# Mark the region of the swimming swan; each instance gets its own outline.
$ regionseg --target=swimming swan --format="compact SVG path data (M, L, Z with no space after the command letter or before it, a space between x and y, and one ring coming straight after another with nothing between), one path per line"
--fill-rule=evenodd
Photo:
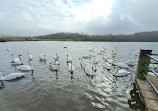
M118 66L120 68L125 68L125 69L129 68L129 66L123 63L121 63L117 62L119 63L114 63L111 65Z
M72 74L73 72L75 69L75 68L72 63L72 61L71 61L68 66L68 69Z
M57 61L59 58L58 54L57 54L52 58Z
M11 48L7 47L7 51L10 51L10 49Z
M85 73L89 76L94 76L94 70L92 65L92 67L89 65L88 64L85 68Z
M118 77L122 77L126 76L130 74L131 73L124 69L121 69L117 66L114 67L117 69L117 70L115 74L113 74L113 76Z
M40 54L39 58L41 62L42 61L46 61L47 59L46 55L44 54Z
M59 57L57 53L53 58L52 63L53 64L60 65L59 61Z
M9 74L4 77L3 78L1 71L0 74L0 80L3 81L11 80L19 78L24 76L26 74L24 73L13 73Z
M58 71L59 69L59 67L56 63L55 61L55 64L50 63L49 66L48 66L51 71Z
M31 60L33 60L33 56L28 53L28 58Z
M90 62L88 61L83 61L83 59L82 58L78 58L80 59L80 65L82 66L80 67L84 69L87 65L90 65Z
M72 58L68 56L68 53L67 55L67 63L72 62Z
M12 58L11 65L23 65L21 58L22 55L19 55L19 58L14 58L13 54L12 53Z
M133 67L135 65L134 61L129 60L129 61L126 62L126 63L129 67Z
M33 71L33 69L31 65L30 60L28 60L28 64L30 65L23 65L17 66L15 67L21 71Z

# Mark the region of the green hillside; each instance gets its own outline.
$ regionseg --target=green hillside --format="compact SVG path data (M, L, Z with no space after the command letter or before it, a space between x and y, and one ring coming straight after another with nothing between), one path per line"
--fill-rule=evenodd
M16 37L12 35L8 35L0 34L0 37Z

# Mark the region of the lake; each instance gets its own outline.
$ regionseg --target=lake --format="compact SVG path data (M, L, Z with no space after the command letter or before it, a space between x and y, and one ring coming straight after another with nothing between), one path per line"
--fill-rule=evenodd
M102 66L103 62L101 59L103 55L99 54L101 50L106 47L105 54L104 52L105 57L110 58L113 49L116 53L116 61L124 63L129 60L134 61L137 65L137 60L139 53L139 49L152 49L154 53L158 53L157 46L158 48L158 43L130 42L67 42L45 41L32 41L28 42L0 42L0 72L2 72L3 76L15 72L20 72L16 67L11 65L10 62L12 60L11 56L12 52L16 58L20 53L22 56L22 60L24 64L28 64L27 62L28 56L28 52L33 56L33 60L31 63L34 69L33 73L27 71L24 78L12 81L5 81L2 83L0 83L1 87L0 92L0 110L3 111L82 111L133 111L133 109L129 108L128 101L130 97L129 91L133 88L131 84L134 82L135 75L137 66L131 67L128 70L132 73L125 77L121 77L116 79L112 74L114 72L108 72L107 70L103 70ZM87 76L83 69L81 67L79 58L86 55L96 56L96 58L100 58L100 61L97 65L97 70L93 79ZM48 67L49 61L53 60L54 54L58 54L60 58L60 68L58 73L50 71ZM66 57L67 54L72 57L73 63L75 70L71 75L67 68ZM44 54L47 56L48 60L44 62L39 61L39 54ZM6 51L7 47L11 49L10 51ZM88 51L94 48L94 52ZM67 46L67 48L63 47Z

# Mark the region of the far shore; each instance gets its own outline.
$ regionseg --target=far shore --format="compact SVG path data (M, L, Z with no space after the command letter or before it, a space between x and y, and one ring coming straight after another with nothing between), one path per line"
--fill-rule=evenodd
M33 41L63 41L76 42L158 42L158 41L98 41L100 40L96 41L98 40L95 41L93 40L94 41L90 40L82 41L84 40L80 41L76 41L71 39L45 39L31 40L22 40L24 39L21 40L17 39L19 40L14 39L16 40L0 40L0 42L20 42Z

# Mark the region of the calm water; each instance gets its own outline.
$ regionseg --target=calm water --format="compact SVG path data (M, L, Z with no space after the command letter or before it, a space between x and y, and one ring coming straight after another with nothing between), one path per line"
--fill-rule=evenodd
M20 54L22 54L22 60L24 64L28 64L27 61L28 56L27 52L34 56L33 60L31 63L34 68L33 75L31 72L27 72L25 77L14 81L4 81L2 85L0 82L1 87L0 92L0 111L64 111L126 111L132 111L128 104L128 100L130 97L129 93L132 88L132 84L134 80L136 69L136 64L134 67L130 68L131 74L126 77L118 78L114 83L114 78L111 73L105 70L101 72L102 68L102 60L97 66L98 70L97 71L94 78L87 77L85 73L80 66L80 62L79 58L85 55L94 55L98 58L103 57L97 53L104 49L102 48L106 45L106 51L105 56L109 58L113 49L117 54L116 58L118 62L125 62L132 59L136 63L137 56L134 57L135 54L139 54L139 49L152 49L156 53L158 45L158 43L129 43L94 42L6 42L4 43L0 43L0 72L2 72L4 76L10 73L19 72L15 67L10 65L11 53L13 53L16 57ZM50 59L51 61L56 53L60 56L60 69L58 73L53 72L48 69L48 66ZM70 74L67 69L66 54L69 54L73 59L73 63L76 69L74 73ZM39 54L45 54L48 58L47 62L39 62ZM11 50L9 52L5 49L10 46ZM90 52L89 49L91 49L94 48L94 52ZM69 47L65 49L64 46Z

